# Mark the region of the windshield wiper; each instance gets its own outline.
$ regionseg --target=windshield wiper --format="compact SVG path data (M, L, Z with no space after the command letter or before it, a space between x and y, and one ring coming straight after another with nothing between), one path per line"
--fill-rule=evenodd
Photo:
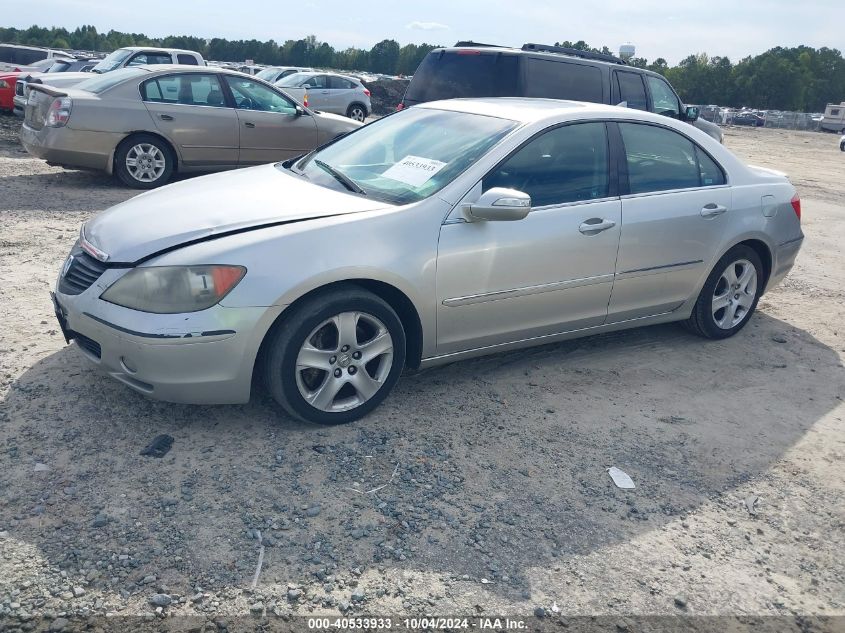
M322 169L331 175L339 182L345 186L349 191L363 195L367 195L367 193L351 179L341 172L322 161L318 159L314 159L313 162Z

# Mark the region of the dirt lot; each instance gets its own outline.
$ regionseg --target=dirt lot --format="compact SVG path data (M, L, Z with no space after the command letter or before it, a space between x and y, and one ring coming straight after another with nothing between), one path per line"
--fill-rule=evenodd
M277 614L509 614L549 622L580 615L606 615L624 631L631 616L663 614L785 616L784 628L807 629L805 616L845 616L845 430L845 208L845 158L832 135L761 129L729 129L725 143L750 162L788 171L803 198L805 246L788 281L762 299L758 312L744 332L727 342L705 342L672 325L633 330L447 366L403 379L387 403L364 421L338 428L315 428L290 421L263 397L243 406L195 407L153 402L98 374L58 333L47 293L85 218L135 194L103 175L52 168L25 155L14 140L13 118L0 117L0 608L0 628L73 625L79 615L152 613L202 616L201 622L248 615L253 623ZM163 460L139 456L139 451L159 432L175 437L173 448ZM616 490L604 469L614 464L632 475L635 491ZM264 549L262 570L252 590L259 554L259 532Z

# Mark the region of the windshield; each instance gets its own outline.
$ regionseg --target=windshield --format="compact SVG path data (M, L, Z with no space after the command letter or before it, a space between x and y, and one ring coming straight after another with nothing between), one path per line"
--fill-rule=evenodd
M278 73L280 69L278 68L267 68L254 75L258 78L267 81L272 81Z
M64 72L71 64L71 62L63 60L56 60L45 72L49 73Z
M148 71L137 68L123 68L118 70L111 72L106 76L95 76L90 79L85 80L75 86L75 88L97 94L101 93L122 82L133 77L147 75Z
M133 51L125 49L117 49L111 53L93 67L92 72L99 73L109 72L119 67L123 61L127 59Z
M287 76L275 83L280 87L297 87L311 76L304 73L295 73Z
M517 125L515 121L467 113L419 108L412 108L381 119L364 127L303 159L297 166L308 179L319 185L344 190L354 189L374 198L396 204L407 204L427 198L447 185L494 146ZM341 182L345 177L354 187L345 186Z
M414 73L413 78L408 86L405 97L406 105L441 99L510 96L516 96L518 87L518 56L499 53L483 53L470 49L455 52L435 51L428 54Z

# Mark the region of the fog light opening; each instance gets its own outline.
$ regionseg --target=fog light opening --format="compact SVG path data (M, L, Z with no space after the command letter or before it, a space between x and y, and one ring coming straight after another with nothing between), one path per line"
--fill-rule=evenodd
M120 357L120 364L121 362L122 369L128 373L133 374L137 373L137 368L131 360L124 356Z

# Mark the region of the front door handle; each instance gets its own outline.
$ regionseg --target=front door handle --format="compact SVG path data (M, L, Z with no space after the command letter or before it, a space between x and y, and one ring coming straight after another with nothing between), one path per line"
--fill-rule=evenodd
M723 214L727 211L727 207L713 203L709 203L701 209L701 216L706 218L709 217L714 217Z
M161 120L166 121L172 121L174 120L172 116L170 115L164 114L160 114L159 116Z
M581 223L579 227L580 232L585 235L595 235L603 231L607 230L617 225L615 221L599 218L591 218Z
M255 128L255 124L251 122L244 122L245 127L250 128Z

